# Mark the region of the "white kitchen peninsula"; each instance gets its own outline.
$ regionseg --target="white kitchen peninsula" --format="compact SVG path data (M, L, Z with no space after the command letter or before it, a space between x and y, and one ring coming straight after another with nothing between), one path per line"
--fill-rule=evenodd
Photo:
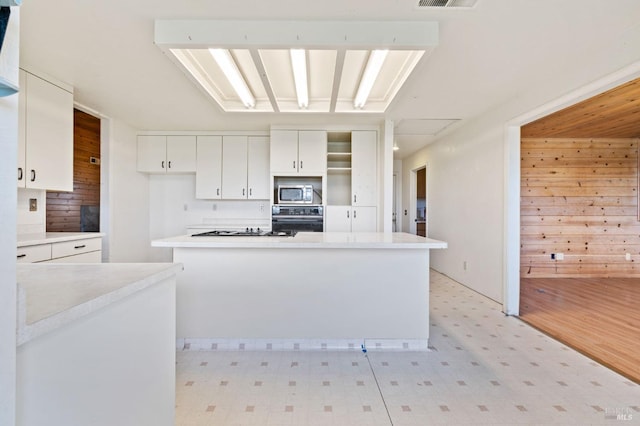
M182 265L166 264L117 264L113 263L91 264L18 264L17 395L17 425L173 425L175 401L175 277Z
M308 232L289 237L256 236L212 237L182 236L152 241L153 247L173 247L173 261L184 264L184 273L178 277L177 298L177 334L179 341L192 347L212 348L239 343L240 347L296 349L318 344L330 347L358 347L362 344L395 348L426 349L429 336L429 250L447 248L447 243L404 233L314 233Z

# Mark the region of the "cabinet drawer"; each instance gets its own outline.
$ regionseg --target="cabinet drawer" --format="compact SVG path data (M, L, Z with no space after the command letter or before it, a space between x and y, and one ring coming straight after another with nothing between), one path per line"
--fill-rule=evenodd
M101 238L92 238L88 239L84 239L72 241L53 243L52 245L51 258L57 258L75 255L95 251L101 250Z
M75 255L58 258L55 258L43 263L102 263L102 258L101 251L94 251L92 252L84 253Z
M52 248L51 244L42 244L40 245L29 246L23 247L18 247L17 252L17 263L31 263L45 261L51 259L52 253Z

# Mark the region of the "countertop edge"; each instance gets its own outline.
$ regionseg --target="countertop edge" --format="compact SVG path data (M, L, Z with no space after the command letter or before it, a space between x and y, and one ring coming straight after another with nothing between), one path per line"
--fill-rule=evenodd
M17 345L20 346L34 339L88 315L158 283L174 275L183 270L183 265L178 263L157 264L167 266L163 269L144 278L123 286L113 291L100 295L95 298L72 307L66 310L42 319L32 324L26 324L26 290L18 284L18 313L17 336Z
M188 235L152 240L151 247L180 248L213 248L236 249L248 248L259 249L377 249L400 250L417 250L446 249L449 245L444 241L436 240L403 233L381 233L300 233L294 237L237 236L231 237L195 237Z
M54 233L56 236L46 236L52 233L40 234L29 234L22 236L18 236L17 246L18 248L37 245L80 240L87 239L104 237L107 234L100 232L85 232L81 233L68 233L71 235L59 235L60 233Z

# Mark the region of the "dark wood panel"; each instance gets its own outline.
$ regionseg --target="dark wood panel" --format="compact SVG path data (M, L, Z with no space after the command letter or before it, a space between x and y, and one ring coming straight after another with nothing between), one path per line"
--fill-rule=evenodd
M520 318L537 328L640 384L640 339L637 338L640 327L640 311L637 306L640 287L640 279L629 278L599 279L582 278L578 279L536 279L522 278L520 289Z
M74 109L74 192L47 192L46 230L50 232L79 232L81 228L80 210L82 205L100 206L100 166L90 162L90 157L100 158L100 119Z

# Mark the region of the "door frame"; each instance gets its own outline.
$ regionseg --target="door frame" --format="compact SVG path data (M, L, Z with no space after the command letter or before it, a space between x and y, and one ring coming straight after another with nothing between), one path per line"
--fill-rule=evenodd
M408 217L409 223L409 233L415 235L417 230L416 224L417 212L417 171L424 169L425 171L425 185L426 191L425 204L428 212L429 208L428 173L428 163L425 163L412 169L411 168L409 183L409 213ZM426 235L428 236L428 225Z
M505 168L504 191L505 197L504 210L503 281L503 312L508 315L519 315L520 301L520 180L521 176L520 163L520 127L526 124L625 83L636 78L640 77L640 60L614 73L610 74L511 120L505 124L504 139L505 153L504 160Z

